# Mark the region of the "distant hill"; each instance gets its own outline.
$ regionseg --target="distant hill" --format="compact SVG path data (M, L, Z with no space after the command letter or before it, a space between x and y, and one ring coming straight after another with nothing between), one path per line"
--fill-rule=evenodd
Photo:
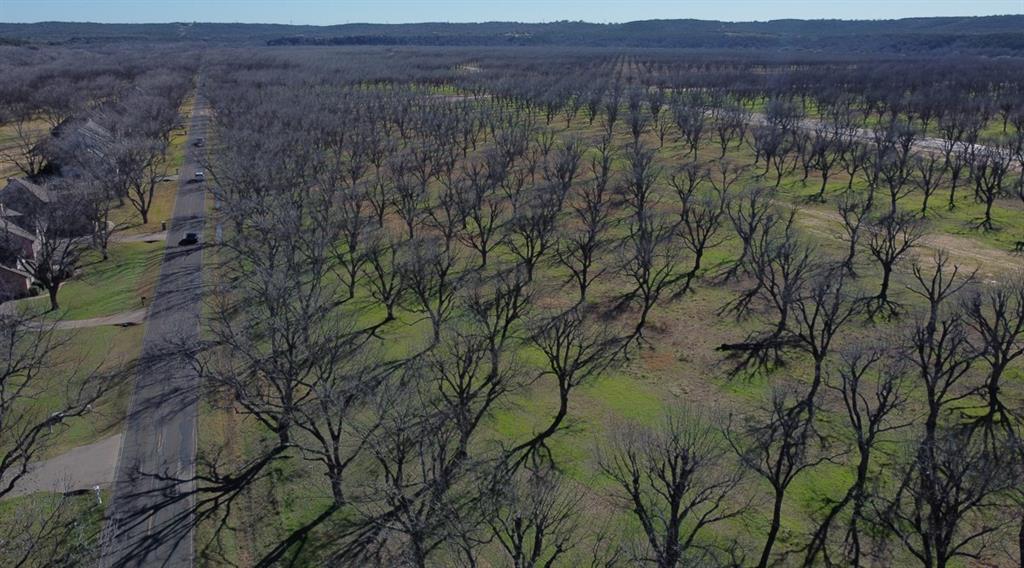
M0 42L22 42L64 44L131 42L202 42L218 44L301 45L547 46L646 47L718 49L800 50L839 52L939 53L960 52L1017 55L1024 54L1024 15L924 18L889 20L779 20L763 22L728 22L693 20L652 20L613 24L560 21L540 24L506 22L389 24L349 24L329 26L301 26L266 24L173 23L169 24L108 24L51 22L31 24L0 24Z

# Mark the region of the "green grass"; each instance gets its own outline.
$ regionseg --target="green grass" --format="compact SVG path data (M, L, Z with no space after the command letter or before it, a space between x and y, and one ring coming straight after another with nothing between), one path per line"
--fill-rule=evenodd
M162 259L164 242L147 243L115 243L109 248L110 258L103 262L96 253L91 252L85 265L76 276L61 287L58 296L61 310L51 315L70 320L93 318L112 315L141 308L140 297L152 298ZM35 309L45 309L50 304L46 294L28 301L28 306Z
M19 543L21 538L29 539L36 534L47 534L36 554L30 555L26 563L16 565L30 567L60 565L87 565L94 562L102 529L105 508L110 498L108 491L101 491L102 504L97 503L95 494L91 492L70 496L47 492L13 498L0 501L0 546L0 564L12 567L26 550ZM57 559L48 556L50 549L55 546L70 557Z
M657 382L646 382L622 372L611 372L597 377L591 382L581 387L580 394L590 399L597 405L596 412L597 416L616 417L650 424L658 419L671 401L664 398Z
M71 380L80 380L89 373L97 370L109 372L120 371L110 389L93 407L92 411L81 417L66 423L52 445L46 448L45 456L55 456L73 448L94 442L120 432L133 389L135 374L130 366L138 356L142 345L144 325L128 327L110 326L56 332L63 336L64 342L53 357L62 363L50 380L55 384L34 402L44 408L52 408L60 404L65 385Z

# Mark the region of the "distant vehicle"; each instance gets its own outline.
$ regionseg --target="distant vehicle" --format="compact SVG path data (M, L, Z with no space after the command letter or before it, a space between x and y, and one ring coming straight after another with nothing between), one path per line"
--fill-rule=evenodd
M199 139L195 140L194 145L196 147L203 147L205 142L203 138L197 138Z
M201 181L205 179L203 170L197 170L194 175L195 179Z
M190 246L194 245L198 243L198 237L196 233L190 232L178 242L179 246Z

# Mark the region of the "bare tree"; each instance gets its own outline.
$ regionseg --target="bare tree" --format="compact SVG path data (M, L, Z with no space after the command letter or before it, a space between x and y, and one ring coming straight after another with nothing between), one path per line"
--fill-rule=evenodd
M814 248L799 239L793 226L793 213L781 228L770 227L754 243L750 258L750 268L754 282L722 309L734 311L740 318L755 308L766 314L765 329L750 332L743 342L722 344L716 349L738 356L739 360L732 370L733 375L749 368L768 369L782 364L784 351L799 346L801 339L791 333L796 322L792 321L794 309L808 307L802 301L823 267ZM844 296L841 284L830 291L836 294L831 300L841 300ZM826 286L819 291L824 295L818 300L825 300L829 293ZM814 307L815 302L810 302L810 310L816 310L823 306ZM814 344L821 338L812 338ZM832 314L838 316L838 311Z
M828 379L827 386L840 396L848 423L854 437L857 456L854 480L839 499L832 500L810 541L804 559L804 567L816 565L818 556L822 555L827 565L835 565L837 555L843 565L860 566L864 552L865 533L870 531L868 510L873 472L883 435L908 426L907 422L898 418L907 403L906 366L893 359L893 354L880 345L865 346L855 345L841 352L838 368ZM831 548L831 535L840 522L844 523L841 544L834 553ZM849 517L843 521L841 516L849 507ZM877 373L877 379L871 381L871 376Z
M983 415L975 419L991 427L997 424L1011 431L1011 438L1017 435L1012 431L1020 418L1001 397L1004 375L1013 362L1024 355L1024 283L1018 273L1014 281L1005 284L974 290L964 299L962 308L968 325L974 333L971 339L975 351L988 367L982 385L978 390L986 405Z
M655 186L662 171L655 163L656 151L645 147L642 143L627 145L626 157L628 168L625 173L621 192L626 203L637 220L647 216L652 207L656 203Z
M855 141L850 141L848 149L841 157L843 169L848 177L847 190L851 190L858 173L862 171L867 163L869 151L866 144Z
M943 185L948 170L945 163L939 155L933 153L922 156L915 156L913 163L918 175L916 180L917 186L922 192L923 196L921 211L922 217L927 215L929 198Z
M644 341L644 331L651 311L666 291L672 290L688 276L682 268L683 255L676 245L676 225L659 214L649 212L640 217L634 217L630 223L628 237L622 248L622 271L631 281L633 288L621 297L618 305L622 307L635 303L640 311L632 336L638 342Z
M522 204L514 214L508 225L509 234L504 244L526 268L528 278L532 280L537 266L553 242L558 215L561 209L561 203L557 194L548 187L537 187L530 192L525 203Z
M996 543L1004 537L1001 533L1007 524L1000 514L1001 496L1017 482L1013 468L1003 461L1013 452L994 453L962 430L944 430L933 440L923 442L927 446L908 453L898 474L900 482L893 495L880 498L875 506L878 521L899 539L905 549L925 567L944 568L957 558L969 558L984 562L995 560Z
M153 202L157 185L167 177L168 170L165 159L166 145L165 141L149 143L139 140L130 140L123 143L130 147L124 151L136 155L131 161L131 169L127 170L128 180L128 187L127 198L140 216L144 225L149 222L149 212Z
M713 193L697 194L702 176L699 174L682 176L687 181L680 181L679 177L673 176L671 182L680 200L679 219L677 230L682 243L692 255L693 261L682 283L673 296L681 296L690 290L694 281L702 269L702 262L706 251L721 244L724 239L717 237L724 216L730 204L730 189L742 171L719 163L719 177L710 180L714 188ZM692 172L691 167L683 170Z
M623 340L600 328L584 318L578 307L540 322L529 340L544 354L546 366L540 376L553 378L558 394L558 408L547 425L510 450L509 455L516 456L516 463L524 463L529 459L536 462L553 461L547 441L564 427L564 423L569 416L570 397L574 389L603 370L614 361Z
M646 113L642 107L638 106L629 108L629 121L630 133L633 139L633 144L639 144L642 136L646 133L650 126L652 120L650 116Z
M870 220L871 206L870 201L853 190L847 190L835 206L842 220L844 235L847 246L847 252L841 264L850 276L857 276L855 264L862 234L862 229L866 221Z
M734 431L731 423L725 430L726 439L745 467L769 483L772 489L772 511L770 527L766 535L757 566L763 568L769 566L782 523L782 508L787 491L795 478L805 471L833 458L825 452L816 452L814 447L815 439L812 422L808 414L801 410L803 399L799 394L795 404L790 402L792 395L780 389L775 389L772 394L767 416L762 423L752 422L739 431Z
M789 342L798 349L810 355L813 362L813 374L805 401L809 414L813 417L816 407L816 396L824 379L825 364L841 331L862 311L859 297L848 289L846 272L837 267L818 268L812 266L806 289L798 292L793 302L791 323L785 333L792 338Z
M706 124L707 110L702 101L694 99L677 101L673 108L673 114L680 136L692 158L696 160Z
M11 164L25 175L31 177L38 175L43 169L47 163L46 154L43 147L48 132L47 128L36 123L38 119L34 114L31 108L26 105L11 105L7 113L0 113L0 117L4 117L3 122L11 127L11 136L0 148L0 160Z
M819 201L823 201L830 176L835 169L846 150L845 141L841 131L834 126L822 124L816 128L808 151L810 165L822 175L822 182L818 192L815 197Z
M492 532L515 568L547 568L555 565L578 544L578 537L581 528L579 503L581 494L568 486L569 481L556 471L548 469L525 469L516 474L507 485L500 488L497 500L497 515L488 520Z
M368 259L365 242L371 221L367 213L367 200L361 189L354 187L346 187L335 190L334 216L337 220L342 237L340 245L336 253L336 260L340 268L339 272L348 295L348 299L352 299L356 293L356 288L364 265Z
M605 272L606 268L597 268L595 264L599 255L607 246L606 234L611 224L610 202L606 190L606 184L596 180L594 183L580 184L577 193L577 202L572 207L579 230L566 230L561 233L555 247L555 257L560 264L570 271L570 281L575 282L578 291L577 306L582 305L586 300L591 284Z
M718 433L705 414L686 410L665 416L657 428L649 429L632 423L619 427L609 448L598 450L601 470L615 482L617 502L622 509L630 511L641 525L645 539L645 553L636 560L663 568L671 568L692 563L716 562L716 544L701 539L714 525L742 514L748 505L734 495L743 480L743 470L728 459L728 449L719 442Z
M992 217L992 208L996 199L1005 195L1006 191L1004 185L1011 166L1011 160L1008 154L1001 149L978 152L974 159L969 163L970 167L971 177L975 182L975 191L976 199L985 204L984 217L978 222L978 227L988 231L995 229Z
M113 197L107 190L98 188L96 182L88 183L83 195L83 214L92 228L91 237L93 249L99 249L102 260L109 260L108 248L116 233L126 228L126 223L112 221L111 214L113 206Z
M879 315L895 316L902 310L901 305L890 298L891 277L896 263L905 257L908 252L914 248L925 235L923 222L916 214L899 211L871 221L868 228L869 232L868 249L871 256L875 259L882 271L882 280L879 291L876 295L869 299L869 312L872 316Z
M452 316L456 305L456 296L462 285L462 280L458 271L458 255L454 248L441 247L436 239L419 238L404 242L401 252L400 274L408 293L406 297L408 301L407 308L413 311L426 314L431 323L434 342L440 339L443 324Z
M779 187L782 177L788 172L789 156L792 150L792 145L787 131L778 126L770 124L756 127L753 131L753 143L756 160L764 159L765 168L760 177L765 177L773 167L776 175L774 187Z
M458 233L457 237L462 243L476 251L480 258L480 268L486 268L490 253L501 245L503 237L501 231L507 221L505 215L505 205L496 194L497 188L502 182L506 173L501 165L495 160L489 160L485 167L472 167L467 171L468 185L467 191L457 203L462 208L461 215L465 222L463 230Z
M32 279L46 290L49 296L51 311L59 310L58 293L62 284L71 279L82 265L83 257L89 246L89 238L75 235L74 228L81 226L85 211L83 196L73 189L58 190L50 188L55 197L54 201L33 215L33 222L35 242L34 253L28 257L17 253L19 266L26 272L31 275ZM5 232L0 238L0 248L10 251L15 245L9 233Z
M742 144L746 129L751 117L751 113L739 106L731 106L720 110L717 114L713 124L715 131L718 135L718 139L721 150L720 158L724 158L729 145L735 140L738 144Z
M28 472L30 464L38 460L68 424L89 413L100 398L120 384L118 372L105 373L81 367L80 362L67 354L68 335L56 331L54 323L45 321L31 313L2 313L0 317L0 415L4 416L0 429L0 496L8 495Z
M98 533L86 519L101 517L100 505L92 494L82 495L72 491L52 495L37 495L30 499L21 499L0 522L0 560L6 565L23 568L68 567L96 563L99 559Z
M515 312L485 301L489 308L472 310L475 315L463 333L454 328L433 344L431 349L403 362L382 389L373 413L381 419L368 445L377 481L372 486L371 498L359 507L359 527L338 553L339 560L354 561L373 553L383 557L381 562L402 562L425 567L431 558L447 549L456 548L463 557L473 558L473 548L484 540L482 534L493 517L489 508L500 482L504 481L502 461L479 446L476 436L495 403L518 384L515 363L503 360L505 332Z
M730 204L726 211L735 232L741 241L742 247L740 255L724 273L724 278L728 279L737 275L742 271L749 273L749 261L752 249L759 234L765 233L769 228L778 222L779 216L774 211L771 190L758 186L741 192L738 196L730 200Z
M605 93L603 104L604 116L605 119L604 124L605 132L610 135L613 131L619 113L621 102L621 91L618 85L612 85Z
M401 303L405 289L401 268L400 240L392 236L386 229L378 228L375 232L370 234L365 254L366 260L362 267L371 296L384 307L386 311L383 323L387 323L395 319L395 308Z
M890 203L889 216L896 215L898 202L909 194L913 187L908 183L913 172L912 150L916 134L909 125L894 120L874 131L874 151L870 155L872 170L877 172L889 191Z

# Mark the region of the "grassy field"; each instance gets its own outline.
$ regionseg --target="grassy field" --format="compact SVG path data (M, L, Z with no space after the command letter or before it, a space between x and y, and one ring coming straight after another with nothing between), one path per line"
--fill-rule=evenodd
M97 404L93 405L93 410L81 419L68 422L52 446L47 447L44 457L56 456L70 449L91 443L120 432L130 399L134 377L130 370L141 349L145 326L138 325L129 327L107 326L70 331L61 331L64 343L56 355L62 363L63 373L56 377L54 387L48 391L55 397L63 391L62 387L71 380L77 380L89 373L96 371L105 372L118 372L111 389ZM40 400L47 405L57 400Z
M23 175L14 162L4 156L6 153L17 153L17 139L16 126L12 123L0 124L0 182L5 184L7 177ZM40 119L36 119L27 124L26 128L28 132L35 136L42 136L49 132L50 126L46 120Z
M42 566L32 563L31 557L28 564L20 564L21 555L25 553L29 545L39 546L40 551L53 552L49 559L52 565L87 565L95 562L99 539L102 530L105 507L109 500L109 492L104 490L100 495L103 503L98 503L95 494L90 492L68 496L55 493L39 493L0 501L0 562L10 566Z
M109 249L110 257L104 261L98 253L90 252L83 267L77 275L61 287L58 297L61 309L57 312L50 312L50 317L73 320L110 316L142 307L141 297L152 298L164 251L164 242L135 242L113 243ZM45 295L23 301L29 309L44 309L49 306L49 299Z

